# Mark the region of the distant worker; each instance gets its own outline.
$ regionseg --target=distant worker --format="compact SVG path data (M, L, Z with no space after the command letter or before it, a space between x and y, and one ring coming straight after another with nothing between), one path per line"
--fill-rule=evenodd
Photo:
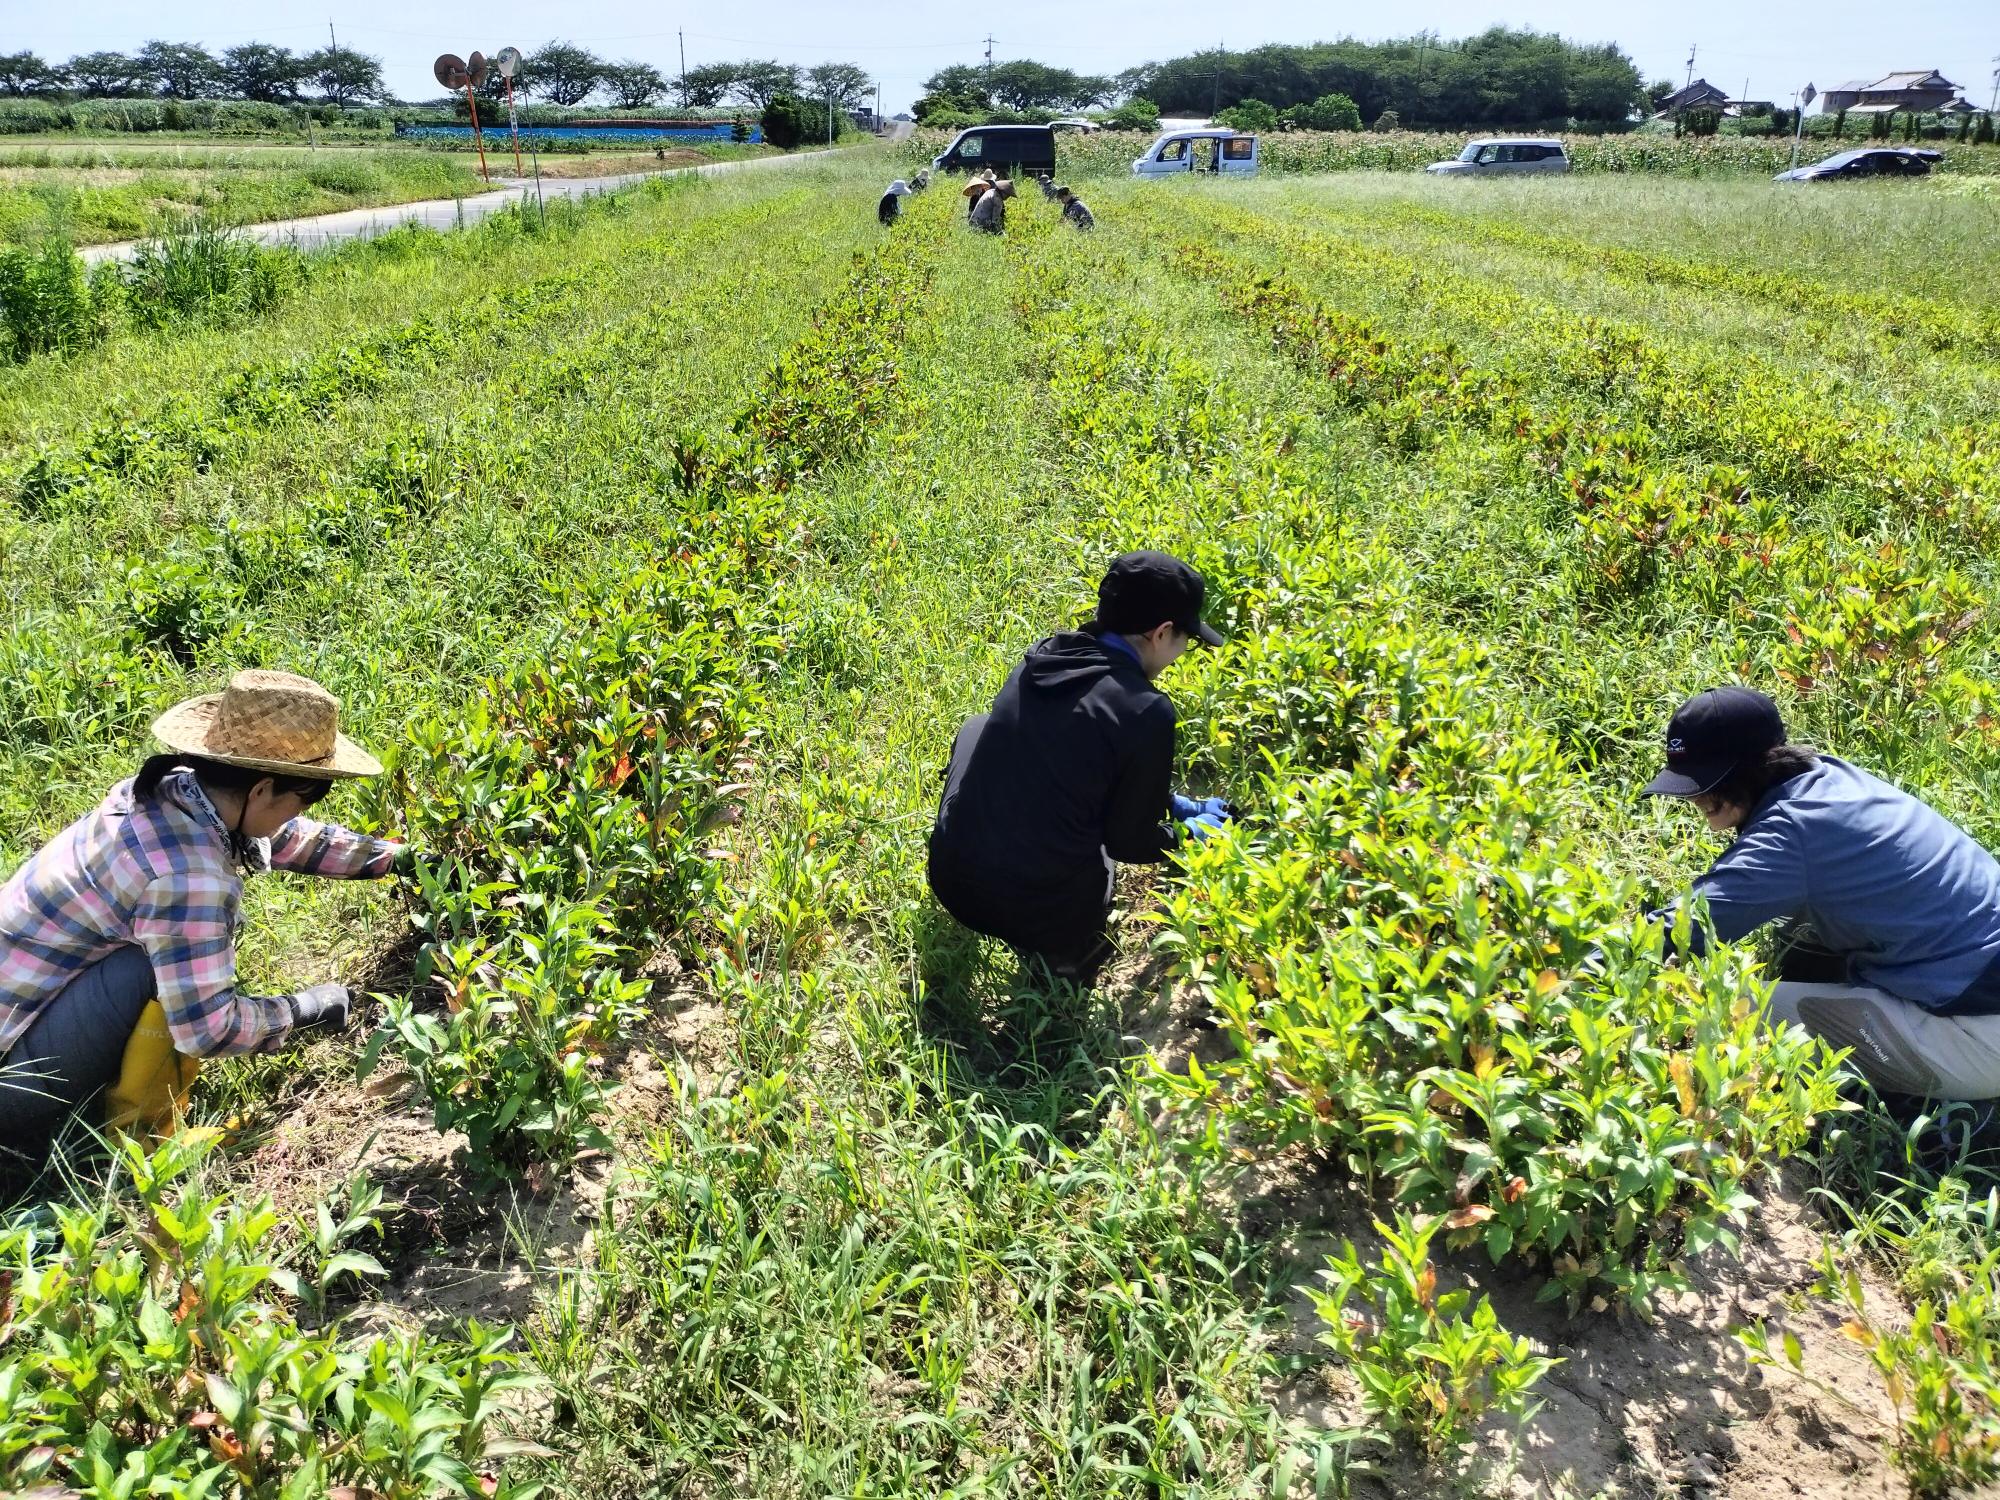
M1718 938L1729 943L1774 920L1792 923L1770 1009L1775 1020L1799 1024L1834 1047L1853 1048L1852 1064L1881 1091L1937 1099L1975 1101L2000 1097L2000 861L1927 804L1842 760L1791 743L1773 700L1746 687L1726 686L1700 693L1679 706L1667 729L1667 767L1645 791L1690 801L1716 833L1734 833L1733 842L1694 883Z
M1056 189L1055 197L1062 205L1062 219L1080 230L1095 229L1095 217L1069 187L1063 186Z
M912 190L919 193L927 189L930 179L930 172L928 168L919 170L910 181Z
M1059 191L1053 182L1052 176L1046 172L1036 174L1036 181L1045 199L1054 199Z
M201 1057L268 1052L305 1033L346 1027L351 997L339 983L314 984L289 995L263 997L238 989L236 956L243 874L276 869L331 878L377 878L412 868L411 849L302 816L339 781L379 773L380 763L337 730L338 702L321 686L286 672L242 671L220 693L183 702L157 720L153 733L167 747L24 863L0 891L0 1158L34 1170L71 1117L136 1130L164 1129L183 1104Z
M885 226L893 225L899 217L901 210L901 199L909 194L911 189L904 179L896 179L891 183L878 204L878 221Z
M1088 986L1110 951L1104 932L1112 901L1113 863L1161 862L1180 837L1206 837L1225 823L1229 811L1218 798L1199 802L1170 793L1176 734L1175 706L1153 682L1196 641L1219 646L1223 638L1202 620L1203 578L1184 562L1159 552L1139 551L1117 557L1100 583L1094 620L1036 643L1010 675L988 711L965 722L956 737L929 847L928 879L938 902L964 926L1003 941L1059 979Z
M969 218L972 227L986 233L997 235L1004 233L1005 215L1005 200L1011 195L1012 183L1005 180L986 185L986 190L973 204Z

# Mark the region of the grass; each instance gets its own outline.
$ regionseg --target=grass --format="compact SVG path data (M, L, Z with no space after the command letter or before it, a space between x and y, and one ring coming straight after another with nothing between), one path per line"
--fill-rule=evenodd
M454 157L437 153L391 149L218 148L207 144L148 148L122 142L101 148L10 144L0 151L0 242L28 244L56 234L84 245L147 237L196 214L224 224L242 224L464 194L479 190L477 174Z
M1711 853L1704 836L1630 795L1671 703L1711 679L1789 670L1788 623L1815 627L1886 543L1990 598L1986 477L1942 511L1783 461L1798 433L1882 431L1908 454L1939 453L1990 410L1990 355L1907 332L1889 305L1855 318L1756 290L1672 291L1491 230L1624 246L1972 316L1990 307L1994 203L1903 186L1835 194L1587 179L1476 191L1405 178L1092 184L1098 234L1077 238L1023 200L1002 243L963 234L948 194L917 199L886 245L872 218L875 161L647 187L535 231L518 216L457 237L406 235L354 252L256 327L120 337L87 355L1 371L0 864L11 866L137 762L152 713L246 662L293 666L330 684L363 743L395 745L413 723L460 724L490 676L540 665L620 600L636 563L699 556L768 623L720 644L760 696L721 893L670 937L716 1018L651 1119L615 1131L621 1198L581 1265L547 1273L522 1343L545 1382L546 1475L577 1494L1270 1495L1335 1491L1368 1444L1279 1416L1272 1397L1299 1373L1278 1357L1298 1268L1228 1207L1248 1117L1210 1117L1135 1065L1126 994L1045 994L933 911L922 887L923 844L950 735L1033 639L1085 610L1105 555L1144 542L1195 556L1247 635L1410 640L1409 649L1478 651L1462 690L1505 747L1544 742L1565 766L1550 804L1578 870L1673 889ZM1977 720L1997 629L1984 615L1907 655L1781 688L1804 734L1926 794L1992 843L1997 749ZM1570 470L1595 424L1644 426L1651 475L1736 463L1785 520L1778 565L1716 582L1722 521L1637 574L1581 520L1573 492L1471 401L1487 390L1562 428ZM1838 1247L1890 1267L1905 1297L1963 1298L1996 1229L1976 1165L1935 1178L1868 1112L1821 1130L1811 1150ZM392 893L263 883L253 899L245 977L275 989L355 970L404 920ZM1266 797L1223 731L1273 734L1238 650L1177 671L1193 775ZM1409 398L1330 363L1336 318L1365 320L1391 359L1438 341L1476 377ZM1190 880L1127 888L1126 969L1144 958L1164 895L1197 931L1234 854L1221 850ZM223 1068L204 1084L218 1114L283 1093L286 1063ZM716 487L690 483L687 458L754 432ZM863 420L813 402L861 376L881 395ZM1184 980L1227 993L1197 944L1163 960ZM1869 258L1848 249L1858 209L1888 223ZM1276 785L1318 783L1303 736ZM881 277L914 289L892 314L863 295ZM1888 631L1899 580L1868 574ZM1301 690L1356 668L1313 661ZM1922 275L1875 274L1923 248Z

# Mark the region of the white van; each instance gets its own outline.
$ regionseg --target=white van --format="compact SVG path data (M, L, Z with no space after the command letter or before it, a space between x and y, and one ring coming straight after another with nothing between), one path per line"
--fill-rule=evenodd
M1156 176L1190 172L1212 172L1230 174L1250 174L1258 170L1258 136L1225 129L1193 129L1170 131L1159 138L1131 165L1134 175Z
M1502 175L1506 174L1568 172L1571 165L1562 142L1551 138L1489 138L1470 141L1456 159L1431 164L1424 170L1436 174Z

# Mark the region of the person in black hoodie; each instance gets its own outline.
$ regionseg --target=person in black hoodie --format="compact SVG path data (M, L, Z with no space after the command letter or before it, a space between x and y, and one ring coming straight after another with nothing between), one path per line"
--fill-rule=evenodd
M966 721L956 737L930 845L928 872L934 897L960 923L1042 961L1054 976L1087 985L1110 951L1103 929L1110 910L1114 863L1161 862L1180 835L1168 819L1179 818L1191 835L1206 836L1228 816L1220 799L1197 802L1170 794L1176 720L1173 702L1152 682L1196 641L1218 646L1223 638L1201 621L1205 583L1189 565L1163 553L1140 551L1118 556L1101 582L1095 619L1036 643L1010 675L989 712Z

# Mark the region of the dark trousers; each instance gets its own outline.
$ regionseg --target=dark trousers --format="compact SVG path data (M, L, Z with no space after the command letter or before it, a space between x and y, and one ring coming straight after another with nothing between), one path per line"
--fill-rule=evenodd
M119 1078L125 1051L145 1006L156 997L156 979L148 956L137 946L123 946L82 971L50 1001L0 1062L0 1148L33 1157L46 1156L49 1143L67 1119L84 1110Z
M1079 871L1077 880L1060 888L1031 889L993 879L984 871L963 869L933 852L928 865L929 884L938 903L966 928L1003 941L1026 959L1040 960L1056 977L1087 985L1112 950L1104 931L1111 907L1113 866L1107 858L1100 869Z

